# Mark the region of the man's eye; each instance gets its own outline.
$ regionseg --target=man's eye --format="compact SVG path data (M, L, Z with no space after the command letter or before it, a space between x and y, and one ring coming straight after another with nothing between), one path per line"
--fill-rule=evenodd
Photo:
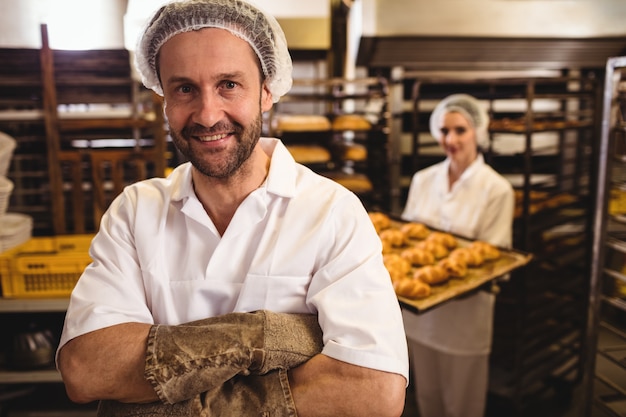
M190 93L192 89L191 88L190 86L184 85L186 86L181 86L179 89L181 93L186 93L184 94Z
M238 85L234 82L230 81L226 81L224 84L225 88L228 89L233 89Z

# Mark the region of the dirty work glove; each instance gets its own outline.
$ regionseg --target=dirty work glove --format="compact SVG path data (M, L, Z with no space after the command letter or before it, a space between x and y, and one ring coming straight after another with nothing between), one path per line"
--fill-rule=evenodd
M238 417L261 416L284 417L296 417L297 413L288 382L287 371L282 369L270 372L264 375L236 376L223 384L205 393L199 394L192 399L173 404L164 404L160 402L145 404L127 404L108 400L99 402L97 417Z
M197 417L201 416L202 406L200 402L200 397L196 395L196 398L184 401L174 404L165 404L158 402L143 404L123 403L111 400L103 400L99 402L97 410L97 417Z
M276 313L263 310L250 313L234 313L175 326L153 325L149 332L144 376L151 383L160 399L165 403L173 404L218 387L236 375L261 375L275 369L290 369L303 363L322 350L322 333L315 315Z
M296 409L288 382L287 370L279 369L263 375L236 376L219 387L202 395L202 417L231 417L235 416L246 417L250 416L297 417Z

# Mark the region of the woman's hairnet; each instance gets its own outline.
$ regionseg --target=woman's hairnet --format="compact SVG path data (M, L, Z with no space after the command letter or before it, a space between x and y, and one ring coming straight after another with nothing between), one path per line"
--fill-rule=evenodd
M457 112L463 115L470 123L474 128L478 147L485 149L489 147L489 138L488 134L489 118L487 111L478 100L471 96L466 94L454 94L445 98L436 106L431 115L429 122L431 135L441 142L440 122L442 118L446 113L453 112Z
M163 96L162 88L157 74L156 61L159 50L166 41L178 34L204 28L222 28L246 41L252 48L258 57L270 91L275 102L292 87L292 63L283 31L274 17L261 11L256 7L242 0L177 0L164 5L154 14L140 38L136 53L136 64L145 86Z

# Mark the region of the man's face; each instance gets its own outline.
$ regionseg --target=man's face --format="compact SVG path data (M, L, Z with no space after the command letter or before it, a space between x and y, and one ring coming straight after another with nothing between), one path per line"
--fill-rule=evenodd
M272 107L272 97L266 87L261 85L259 65L257 57L247 42L222 29L206 28L176 35L165 43L160 50L158 63L165 101L165 111L174 143L199 171L208 176L219 178L228 178L248 159L261 134L262 114Z

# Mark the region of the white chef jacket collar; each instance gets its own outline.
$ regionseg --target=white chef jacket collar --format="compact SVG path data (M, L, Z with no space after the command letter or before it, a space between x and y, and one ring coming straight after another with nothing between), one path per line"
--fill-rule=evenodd
M296 162L282 142L278 139L274 138L260 138L259 142L262 148L271 159L270 168L265 183L261 186L266 188L267 192L289 198L293 197L295 193L296 183ZM177 168L170 176L174 190L172 194L172 201L179 201L191 198L197 199L193 188L191 171L192 169L191 163L187 162Z
M475 172L481 169L485 164L483 154L479 152L476 158L465 170L462 174L457 182L461 183L465 182L468 178L472 178ZM444 168L443 173L445 173L446 181L448 177L449 167L451 162L450 158L446 158L444 162Z

